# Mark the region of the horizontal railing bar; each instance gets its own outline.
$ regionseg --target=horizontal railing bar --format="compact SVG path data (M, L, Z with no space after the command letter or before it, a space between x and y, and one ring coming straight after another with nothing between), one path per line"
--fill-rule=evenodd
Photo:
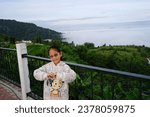
M32 92L28 92L30 93L27 93L27 97L28 96L36 100L43 100L43 98Z
M24 54L21 56L24 58L33 58L34 59L41 60L49 62L52 61L48 58L47 58L36 56Z
M8 78L0 74L0 78L1 78L15 85L19 87L21 87L20 84L15 81Z
M0 47L1 50L13 51L16 51L16 49L6 48L4 48Z
M93 66L80 64L63 61L67 64L73 66L84 68L92 70L100 71L113 74L121 75L131 77L139 78L146 79L150 80L150 76L141 74L126 72L118 70L116 70L105 68ZM21 57L25 58L28 57L26 58L31 58L45 61L49 62L52 61L48 58L39 57L25 54Z

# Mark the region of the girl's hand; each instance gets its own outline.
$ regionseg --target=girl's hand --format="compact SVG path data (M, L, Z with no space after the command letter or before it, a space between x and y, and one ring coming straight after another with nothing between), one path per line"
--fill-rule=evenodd
M54 80L55 78L56 80L56 73L51 72L47 74L48 79Z

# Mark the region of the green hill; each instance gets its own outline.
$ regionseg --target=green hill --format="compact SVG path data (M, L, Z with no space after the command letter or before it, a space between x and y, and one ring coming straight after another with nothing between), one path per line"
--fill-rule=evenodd
M8 20L0 19L0 34L6 35L14 38L26 40L31 40L35 38L40 37L42 39L62 39L61 34L60 32L56 32L56 31L40 27L39 27L32 23L28 23L20 22L13 20Z

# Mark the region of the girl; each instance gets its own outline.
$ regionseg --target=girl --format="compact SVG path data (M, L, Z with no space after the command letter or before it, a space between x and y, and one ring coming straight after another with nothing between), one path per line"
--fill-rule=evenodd
M69 83L75 80L76 76L76 74L67 64L62 61L61 62L62 53L59 48L55 47L51 47L49 50L49 54L52 62L49 63L39 68L34 71L34 75L35 79L39 80L40 81L44 81L44 91L43 93L45 101L47 99L52 99L57 100L55 99L65 100L69 99L68 93L69 95L69 90L68 83Z

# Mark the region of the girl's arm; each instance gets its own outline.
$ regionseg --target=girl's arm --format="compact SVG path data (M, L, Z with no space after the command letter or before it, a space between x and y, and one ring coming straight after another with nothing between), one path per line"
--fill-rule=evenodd
M66 65L62 68L64 69L63 72L59 73L58 72L56 77L60 78L62 81L67 82L69 83L74 81L76 77L76 73L67 65Z
M33 71L35 72L33 74L36 80L42 81L47 79L46 66L45 65L41 67Z

